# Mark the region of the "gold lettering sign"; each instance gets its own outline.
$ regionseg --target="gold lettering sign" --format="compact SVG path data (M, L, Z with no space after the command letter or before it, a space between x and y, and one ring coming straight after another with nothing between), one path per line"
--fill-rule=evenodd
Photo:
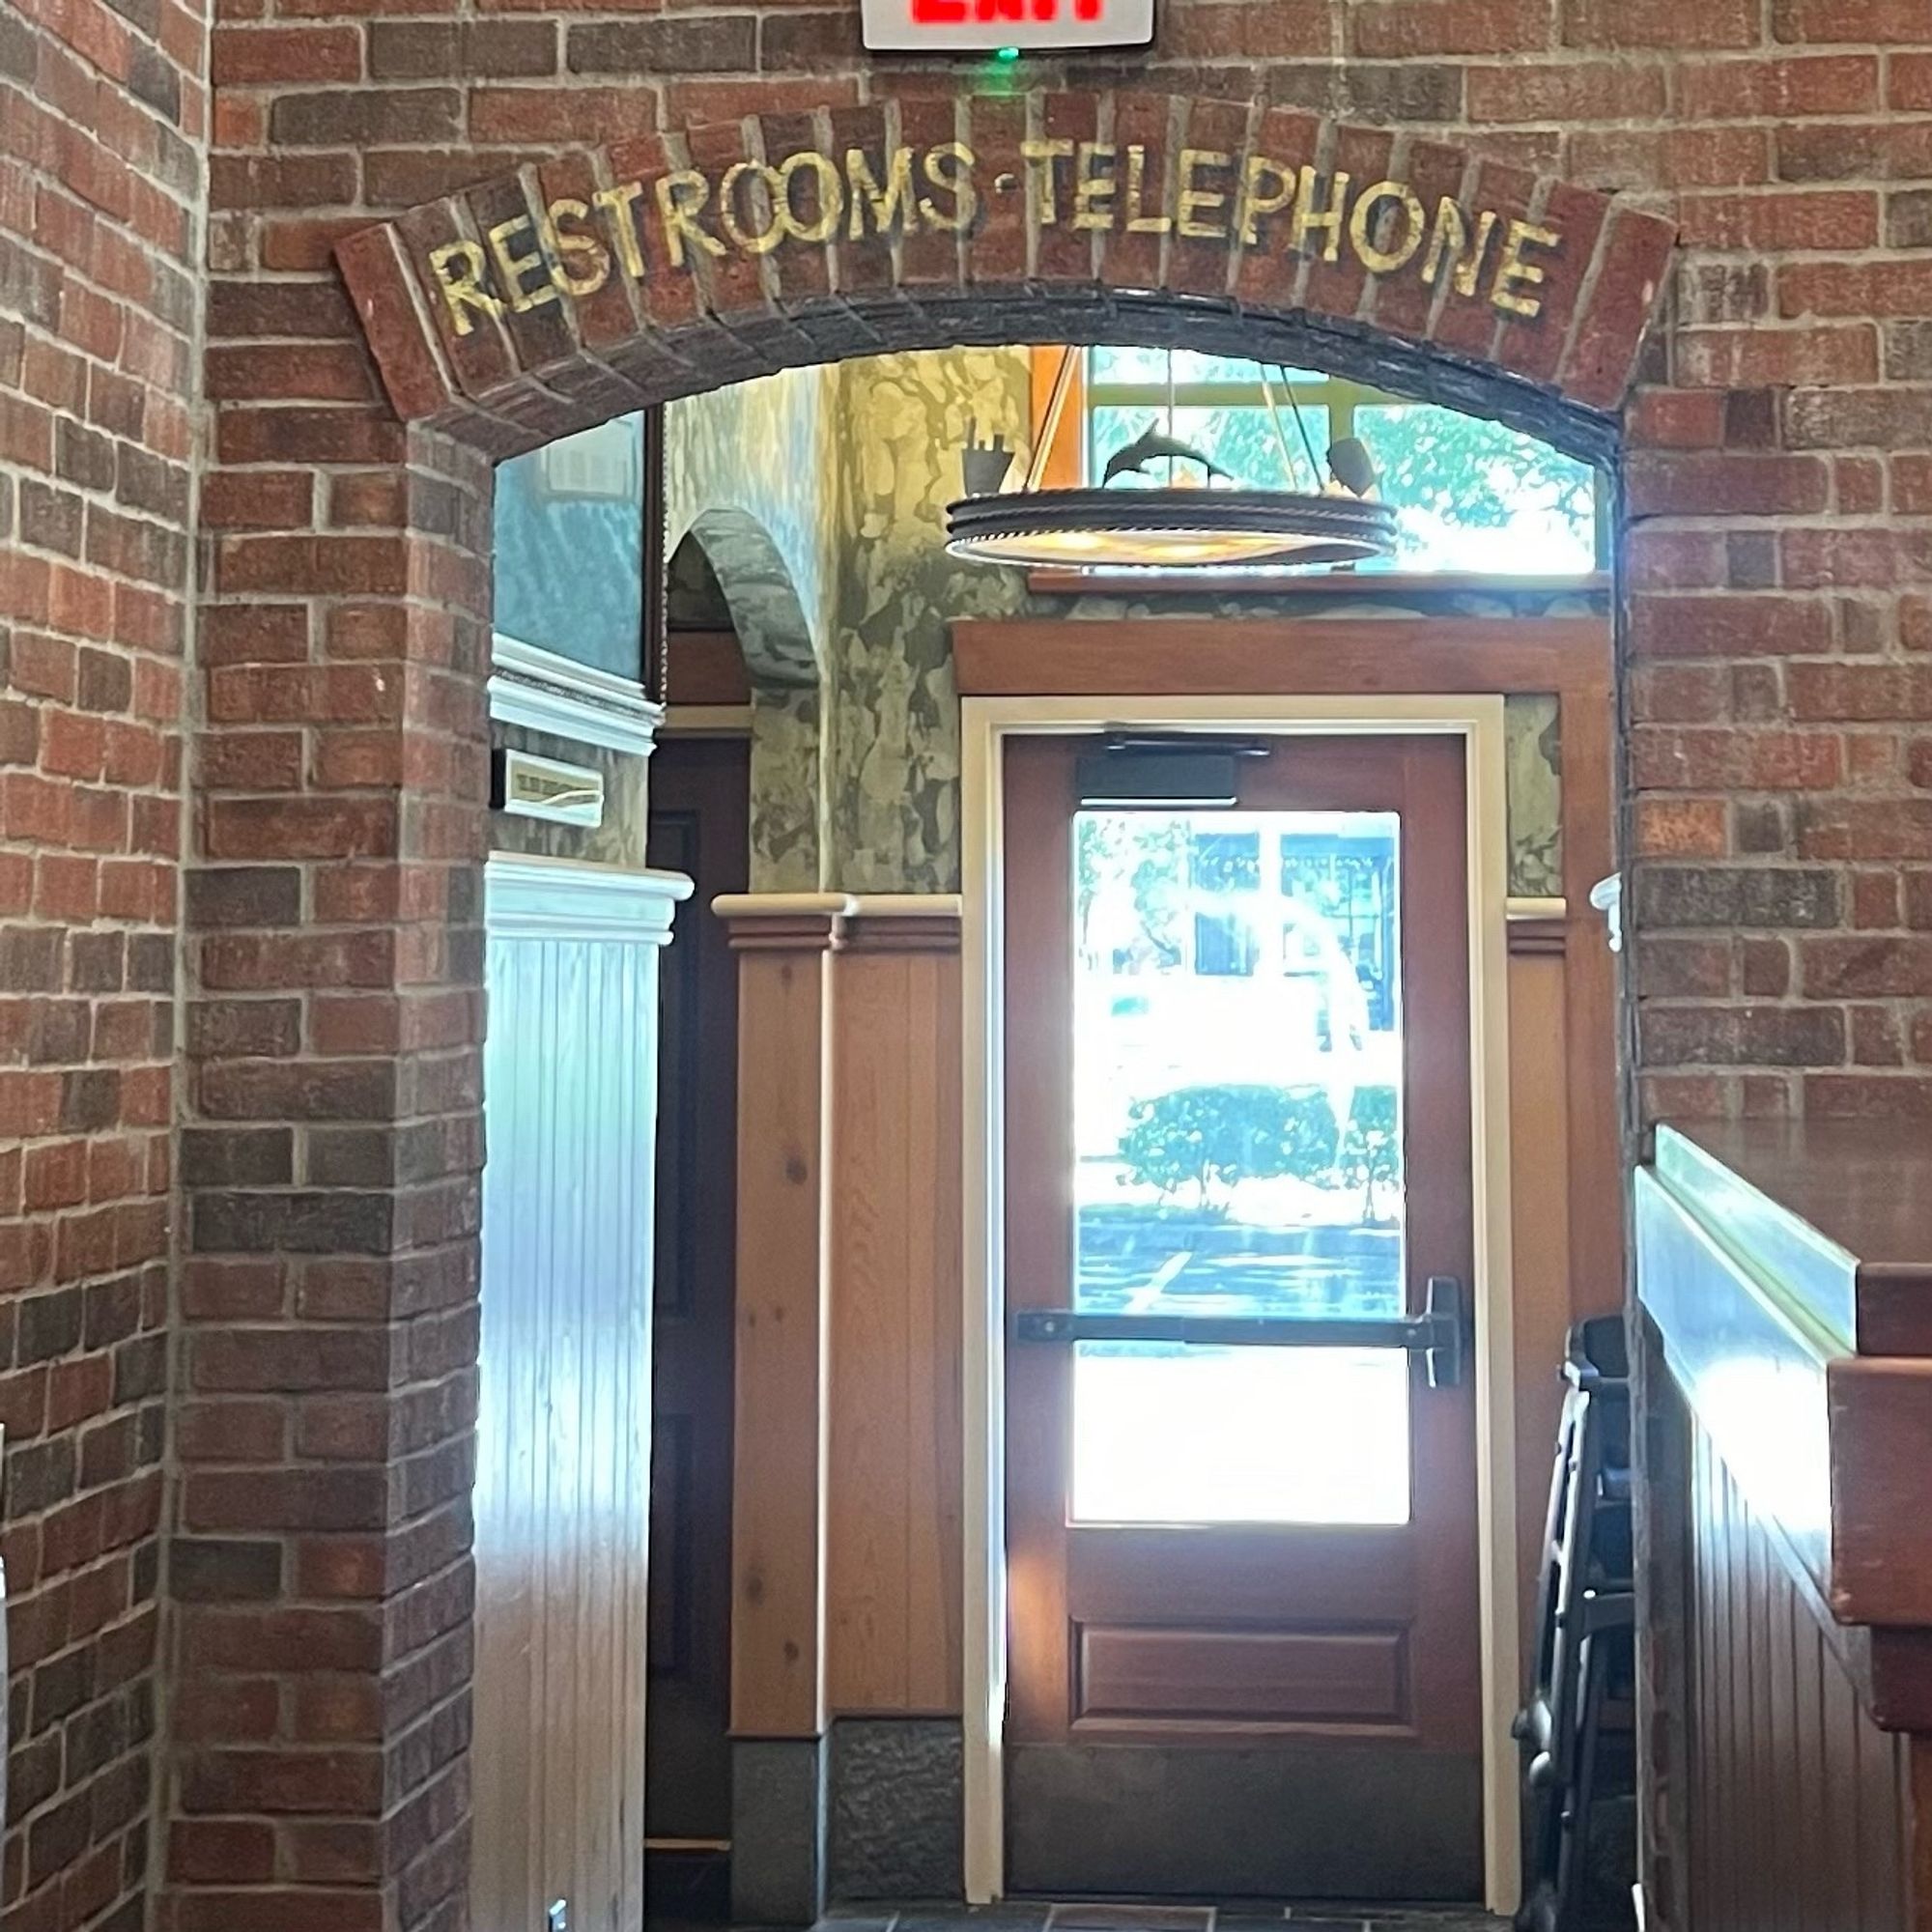
M1563 245L1560 230L1440 197L1433 208L1402 179L1355 182L1347 171L1322 172L1295 158L1183 147L1170 169L1142 145L1044 138L1022 143L1019 171L993 173L964 142L896 147L879 160L855 147L835 156L803 149L771 160L741 159L715 173L688 167L550 202L539 217L518 216L492 226L482 242L463 239L431 249L427 265L455 334L469 335L479 321L593 296L615 275L642 281L660 261L673 273L690 273L704 260L931 231L962 233L985 207L1015 199L1040 226L1238 242L1247 251L1356 261L1372 276L1410 275L1525 321L1541 315L1548 262Z

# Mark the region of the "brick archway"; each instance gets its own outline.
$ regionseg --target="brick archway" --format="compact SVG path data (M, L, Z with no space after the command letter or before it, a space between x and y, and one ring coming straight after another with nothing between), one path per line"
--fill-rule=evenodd
M173 1548L194 1591L174 1623L169 1870L179 1932L229 1923L224 1911L359 1932L456 1924L468 1878L468 1740L473 1587L469 1549L475 1382L490 462L612 414L780 368L901 348L1024 340L1166 342L1321 364L1520 424L1586 456L1609 453L1674 242L1664 218L1432 138L1218 99L1110 93L901 99L746 119L562 155L337 239L354 322L327 282L230 284L223 326L271 336L314 319L330 339L288 359L216 351L217 469L209 483L199 842L190 886L189 1118L183 1133L185 1378Z
M396 413L498 454L634 408L787 367L889 350L980 342L1125 339L1304 360L1495 415L1568 444L1599 449L1630 385L1676 236L1673 223L1611 198L1443 143L1243 102L1144 92L910 99L810 113L764 114L557 157L344 239L336 252Z

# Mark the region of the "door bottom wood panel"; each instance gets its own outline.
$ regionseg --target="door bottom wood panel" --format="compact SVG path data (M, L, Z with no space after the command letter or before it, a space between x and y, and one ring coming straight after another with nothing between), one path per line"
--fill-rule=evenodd
M1408 1718L1406 1634L1405 1631L1279 1629L1126 1628L1088 1625L1077 1632L1075 1731L1092 1719L1190 1719L1202 1726L1291 1728L1296 1725L1406 1727Z
M1421 1749L1409 1743L1298 1742L1277 1738L1253 1747L1196 1746L1168 1752L1120 1745L1015 1745L1008 1747L1007 1836L1009 1881L1014 1889L1053 1896L1137 1895L1463 1902L1482 1897L1481 1754Z

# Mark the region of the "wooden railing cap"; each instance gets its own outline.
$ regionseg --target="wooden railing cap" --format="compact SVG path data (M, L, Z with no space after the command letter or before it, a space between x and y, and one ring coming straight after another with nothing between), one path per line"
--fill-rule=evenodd
M726 926L732 948L739 951L955 952L959 949L963 904L961 895L953 894L748 893L718 895L711 908Z
M844 944L844 924L858 904L853 895L836 893L749 893L718 895L712 902L712 911L725 924L733 951L837 951Z
M964 898L959 894L871 894L858 895L848 926L847 944L854 951L896 952L955 952L960 947Z

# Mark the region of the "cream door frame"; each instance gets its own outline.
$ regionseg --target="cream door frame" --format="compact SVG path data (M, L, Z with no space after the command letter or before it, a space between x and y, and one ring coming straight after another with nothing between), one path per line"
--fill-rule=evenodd
M1008 737L1120 725L1274 734L1449 733L1466 745L1475 1236L1476 1374L1486 1905L1508 1916L1520 1902L1518 1763L1509 1729L1519 1698L1514 1380L1511 1283L1506 813L1503 698L1461 695L1332 696L971 697L962 700L964 1299L964 1603L965 1887L972 1903L999 1898L1005 1887L1003 1724L1007 1694L1004 1508L1003 1130L1002 746Z

